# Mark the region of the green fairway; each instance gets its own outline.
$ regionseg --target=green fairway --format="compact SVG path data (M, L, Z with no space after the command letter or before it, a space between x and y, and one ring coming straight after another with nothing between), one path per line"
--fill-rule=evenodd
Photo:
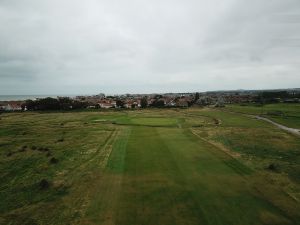
M177 124L177 119L173 118L154 117L136 117L134 118L129 118L121 119L117 120L117 123L120 124L132 125L149 126L157 127L170 126L176 126Z
M12 113L0 115L0 224L73 224L162 225L185 224L237 225L260 224L299 224L300 218L300 142L298 138L284 132L263 121L252 119L246 116L210 109L168 110L156 110L105 112L49 113ZM41 180L47 180L46 186Z

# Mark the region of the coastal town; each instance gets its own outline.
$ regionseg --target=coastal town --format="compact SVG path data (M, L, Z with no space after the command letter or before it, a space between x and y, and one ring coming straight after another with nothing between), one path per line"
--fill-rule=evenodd
M73 97L68 97L58 96L57 98L53 98L21 100L0 101L0 111L23 111L44 109L34 106L32 106L35 101L44 101L46 99L50 100L52 105L59 104L64 106L62 107L52 109L74 109L78 108L95 109L107 109L120 108L131 109L151 107L168 108L176 107L181 108L185 108L193 106L202 106L223 107L227 104L237 104L258 103L262 104L270 102L273 103L278 103L282 102L287 103L295 103L300 102L300 89L287 89L285 90L251 91L251 90L224 91L187 93L176 93L154 94L134 94L112 95L99 94L95 95L85 95Z

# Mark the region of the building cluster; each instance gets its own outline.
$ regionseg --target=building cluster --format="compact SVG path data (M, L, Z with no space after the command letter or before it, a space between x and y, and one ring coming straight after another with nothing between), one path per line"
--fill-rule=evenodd
M22 109L22 107L23 101L3 101L1 102L0 100L0 111L21 111Z
M300 94L300 89L288 89L286 90L260 91L249 91L245 90L233 91L220 91L196 93L176 93L154 94L130 94L107 96L105 94L101 94L89 96L77 96L71 99L74 102L85 103L83 107L92 108L100 108L104 109L117 108L125 108L130 109L134 108L157 107L179 107L202 106L209 106L222 107L228 104L268 103L284 102L288 102L292 103L296 102L300 102L299 98ZM18 111L26 109L26 101L0 101L0 111ZM59 100L61 97L57 97Z
M102 108L106 109L111 108L125 108L129 109L133 108L150 107L155 107L159 105L161 107L188 107L194 99L194 94L147 94L143 95L137 94L127 94L125 95L121 95L107 96L103 95L87 96L79 96L75 97L76 100L88 102L89 104L88 108Z

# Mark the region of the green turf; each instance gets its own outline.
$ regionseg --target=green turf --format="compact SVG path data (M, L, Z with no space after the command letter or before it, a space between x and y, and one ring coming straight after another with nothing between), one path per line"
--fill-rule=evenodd
M174 118L155 117L136 117L130 118L126 117L128 118L121 118L116 120L117 124L133 125L148 126L158 127L171 126L176 126L178 121Z
M122 225L161 224L244 224L297 224L300 218L299 191L299 142L297 138L282 131L265 122L252 119L246 116L209 109L193 109L189 110L152 110L111 112L41 113L18 113L2 114L0 122L0 224L118 224ZM242 156L235 157L213 143L219 143ZM280 165L275 172L265 169L271 162ZM42 190L39 184L42 179L49 181L49 187ZM58 159L57 163L51 163L51 157Z
M258 115L262 115L274 121L293 128L300 128L300 104L298 103L279 103L277 104L267 104L262 106L260 105L251 104L245 105L228 105L227 104L226 109L231 110L237 112L252 114Z

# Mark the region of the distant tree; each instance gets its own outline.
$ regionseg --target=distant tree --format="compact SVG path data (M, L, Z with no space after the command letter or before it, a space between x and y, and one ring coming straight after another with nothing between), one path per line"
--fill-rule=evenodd
M265 99L280 98L286 98L291 97L287 91L266 91L261 93L261 97Z
M25 105L27 109L28 110L35 110L36 103L35 102L35 101L28 99L30 100L26 100L24 104L23 103L25 109Z
M58 99L47 97L49 98L45 98L36 100L36 109L41 110L59 110L60 108L60 104Z
M282 99L297 98L297 94L296 96L295 93L290 93L286 91L263 91L265 92L261 92L256 99L255 99L257 103L259 103L263 100L265 104L273 103L277 103L278 102Z
M24 104L23 102L22 108L27 108L27 110L62 110L81 109L88 107L88 103L84 101L78 101L65 97L55 99L57 98L48 98L38 99L34 101L32 100L26 100Z
M116 106L120 108L123 108L125 103L124 102L123 100L119 99L117 99L116 102Z
M194 103L194 101L187 101L188 107L191 107Z
M146 96L144 96L141 100L141 108L146 108L148 105L148 101Z
M156 100L152 103L153 108L154 107L156 107L160 108L165 106L165 103L163 99L158 99Z
M74 101L73 100L71 108L74 109L82 109L87 108L89 104L87 103L89 102Z
M60 109L65 110L70 110L73 106L72 107L73 103L73 100L68 97L62 97L58 99L59 101Z
M21 104L22 111L24 111L26 108L26 104L24 103Z
M200 97L198 91L195 95L194 102L196 102L199 98Z

